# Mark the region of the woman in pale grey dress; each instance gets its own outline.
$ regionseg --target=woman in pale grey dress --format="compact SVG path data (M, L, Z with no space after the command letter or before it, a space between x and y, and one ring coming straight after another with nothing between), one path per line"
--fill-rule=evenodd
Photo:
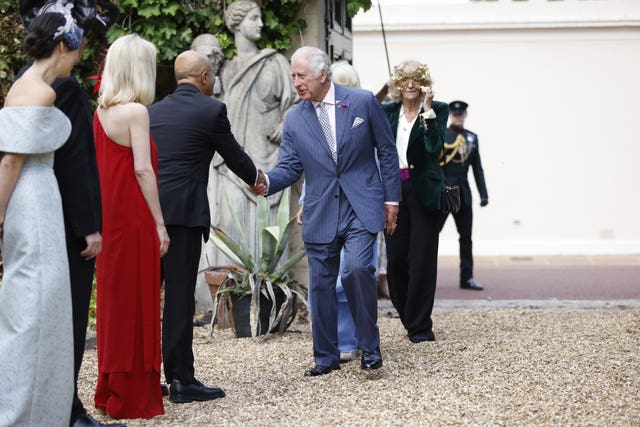
M70 13L44 13L32 20L24 43L25 51L36 61L13 85L6 96L5 106L0 112L0 243L4 265L4 275L0 289L0 426L68 426L73 392L73 340L70 286L61 199L52 167L55 150L64 144L71 132L71 124L65 115L53 106L56 94L50 86L56 78L69 76L72 66L79 61L83 39L82 29L76 26Z

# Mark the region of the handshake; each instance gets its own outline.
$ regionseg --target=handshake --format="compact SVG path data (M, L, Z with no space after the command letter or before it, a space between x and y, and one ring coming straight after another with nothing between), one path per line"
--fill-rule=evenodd
M262 170L258 169L258 176L254 185L249 187L253 194L257 196L266 196L268 191L269 184L266 176Z

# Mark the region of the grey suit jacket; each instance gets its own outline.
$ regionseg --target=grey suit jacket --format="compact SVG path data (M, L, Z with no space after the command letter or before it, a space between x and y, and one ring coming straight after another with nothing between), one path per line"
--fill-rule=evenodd
M389 124L380 104L369 91L345 87L335 84L336 105L336 134L338 157L336 165L333 161L312 103L304 100L287 115L283 129L279 163L268 175L270 181L269 194L273 194L296 182L305 171L306 191L303 215L302 238L306 243L329 243L335 238L340 222L338 204L342 190L359 219L369 232L376 233L385 226L384 202L401 201L401 191L397 151ZM378 170L375 158L376 149L380 165Z

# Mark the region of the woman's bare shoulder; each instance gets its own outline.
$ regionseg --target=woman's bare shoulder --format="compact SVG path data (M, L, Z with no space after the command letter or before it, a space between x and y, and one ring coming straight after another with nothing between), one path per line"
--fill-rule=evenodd
M32 78L25 76L16 81L11 87L7 95L5 105L8 106L50 106L54 104L56 96L55 92L50 85L40 79Z
M149 119L148 115L148 111L146 107L140 103L130 102L131 103L118 104L103 110L107 114L103 113L101 115L109 116L109 117L121 123L126 123L130 125L140 123L148 123Z
M115 104L107 109L115 114L124 115L133 115L135 116L143 114L148 114L147 109L144 105L136 102L128 102L130 103Z
M125 115L129 121L133 121L144 120L148 121L148 112L147 107L140 103L134 102L124 104L120 104L121 109L119 113Z

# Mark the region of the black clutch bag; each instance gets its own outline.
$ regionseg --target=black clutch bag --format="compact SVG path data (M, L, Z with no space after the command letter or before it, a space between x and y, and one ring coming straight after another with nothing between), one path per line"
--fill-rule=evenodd
M460 190L459 186L454 186L444 185L441 194L441 211L445 213L455 213L459 211L461 205L460 194Z

